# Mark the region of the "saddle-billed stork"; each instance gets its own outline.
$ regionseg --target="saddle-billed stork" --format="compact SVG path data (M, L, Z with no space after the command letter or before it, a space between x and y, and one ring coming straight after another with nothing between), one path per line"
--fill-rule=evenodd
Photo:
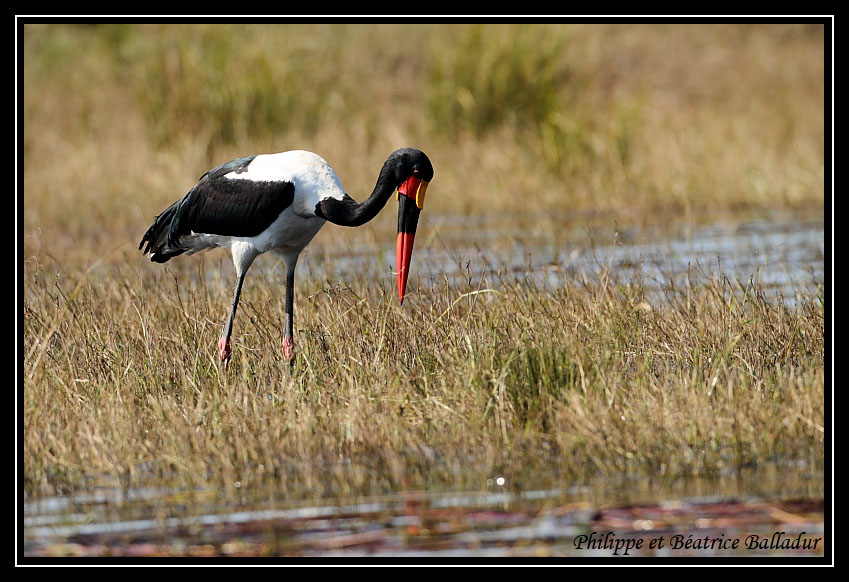
M231 355L230 340L234 318L246 272L259 254L271 251L282 257L286 270L286 297L283 348L283 357L291 363L294 356L293 323L294 271L300 253L327 221L343 226L360 226L375 217L396 190L399 204L396 263L399 300L403 302L416 230L426 191L434 173L430 160L421 150L402 148L392 153L381 168L374 190L366 200L358 203L347 194L335 172L326 161L314 153L300 150L238 158L208 171L188 193L161 213L144 235L138 247L154 262L163 263L176 256L216 247L230 247L237 280L231 309L218 344L220 358L228 363Z

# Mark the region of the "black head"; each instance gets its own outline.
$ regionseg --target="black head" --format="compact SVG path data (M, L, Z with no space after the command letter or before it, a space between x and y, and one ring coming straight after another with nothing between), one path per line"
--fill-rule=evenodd
M434 174L434 170L431 162L425 153L415 148L401 148L392 153L387 160L386 165L392 168L396 183L396 187L399 186L410 177L415 177L425 182L430 182Z

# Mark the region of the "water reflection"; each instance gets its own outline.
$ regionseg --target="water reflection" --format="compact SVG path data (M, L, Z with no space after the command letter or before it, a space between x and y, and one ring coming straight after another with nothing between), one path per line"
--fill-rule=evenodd
M257 503L252 507L230 507L210 491L132 490L109 489L74 497L35 499L24 504L24 547L26 555L143 556L184 555L318 555L422 557L479 556L596 556L629 555L694 556L719 555L823 555L823 528L822 473L783 466L744 470L732 475L679 479L669 483L650 479L610 478L552 488L508 490L497 486L481 491L436 491L414 490L355 500L328 500L322 503L283 504Z
M447 279L451 284L470 283L496 288L505 282L530 281L540 286L559 287L578 281L596 279L601 272L608 272L618 283L640 281L653 290L700 282L722 275L733 283L755 284L770 297L779 297L787 304L795 304L797 293L816 294L824 276L824 230L822 222L787 222L753 221L741 223L720 223L697 228L686 227L560 234L548 227L515 227L499 225L465 224L447 217L436 217L431 235L416 248L414 275L422 286L440 286ZM317 252L303 266L312 279L344 280L353 273L375 277L389 276L394 265L394 248L355 245L341 253Z

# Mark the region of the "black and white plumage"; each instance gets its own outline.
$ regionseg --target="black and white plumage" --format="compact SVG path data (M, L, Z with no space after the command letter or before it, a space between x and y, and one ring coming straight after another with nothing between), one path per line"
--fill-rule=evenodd
M188 193L161 213L143 236L138 248L154 262L163 263L176 256L216 247L227 247L231 249L237 280L232 306L218 345L221 358L229 361L232 326L246 272L258 255L271 251L282 257L286 270L286 304L283 346L284 357L291 362L294 348L292 327L295 265L301 252L327 221L344 226L359 226L372 219L385 205L393 192L400 191L398 240L399 297L403 300L414 236L427 185L433 177L433 167L427 156L419 150L404 147L392 153L382 167L372 194L364 202L356 202L344 190L339 179L329 164L317 154L300 150L238 158L208 171Z

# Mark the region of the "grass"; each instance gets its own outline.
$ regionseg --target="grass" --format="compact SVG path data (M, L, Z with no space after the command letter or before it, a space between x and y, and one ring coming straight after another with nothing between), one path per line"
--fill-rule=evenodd
M383 493L404 486L479 485L498 468L514 474L536 468L548 472L553 458L565 479L634 473L662 475L711 474L782 458L821 468L823 440L823 308L815 297L794 308L777 305L754 288L718 280L673 292L667 302L649 299L643 286L600 280L554 290L514 284L486 293L453 284L421 290L399 308L389 285L355 277L342 287L325 281L300 282L297 301L298 365L290 372L280 357L282 306L276 285L261 285L261 276L247 290L238 322L234 361L226 371L218 364L215 347L228 299L227 286L206 284L203 262L165 271L137 264L58 279L50 266L30 262L26 270L24 405L27 492L68 491L107 475L130 484L152 480L173 485L262 490L272 481L280 494L294 497Z
M643 281L619 281L614 271L589 281L565 277L558 289L515 283L479 287L474 281L422 287L400 308L388 280L358 277L298 281L295 321L300 360L292 372L280 362L282 277L252 273L237 317L233 364L222 370L214 348L232 294L220 253L174 260L164 268L146 263L134 247L156 213L186 192L206 169L241 155L298 148L314 150L330 161L355 199L370 193L380 163L392 149L409 145L426 150L437 168L426 211L430 216L505 216L557 232L614 224L634 227L665 222L695 223L725 216L820 215L824 204L824 94L823 27L815 25L287 25L30 25L24 26L22 304L24 492L28 495L66 493L108 482L218 488L233 496L249 491L299 498L381 492L408 486L479 486L494 474L557 474L575 480L634 473L665 476L720 473L776 460L822 467L824 428L824 301L822 293L799 299L792 309L770 298L757 286L715 276L652 296ZM356 232L328 227L313 241L314 256L334 260L334 249L383 241L394 226L390 211ZM421 240L439 236L438 227L424 220Z
M370 193L379 165L400 144L418 146L433 158L442 195L431 199L429 210L441 213L507 212L527 215L529 199L538 212L575 212L610 220L651 223L670 213L695 222L724 213L807 210L824 204L824 55L822 26L475 25L165 26L31 26L24 28L24 152L27 203L26 232L57 222L78 241L90 215L121 233L140 228L157 212L189 189L204 170L235 157L302 147L318 152L332 163L354 197Z

